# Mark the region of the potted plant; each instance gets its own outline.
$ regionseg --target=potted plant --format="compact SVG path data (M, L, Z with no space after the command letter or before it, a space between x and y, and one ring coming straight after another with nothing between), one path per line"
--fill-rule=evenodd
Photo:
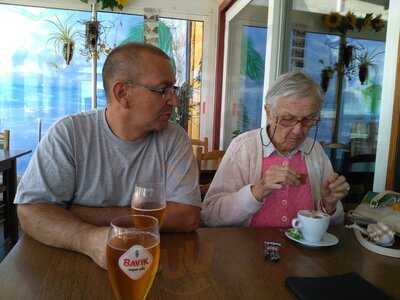
M323 65L324 65L323 69L321 71L321 77L320 86L324 93L326 93L328 89L330 80L332 77L335 71L335 68L329 65L330 66L325 66L323 59L318 61Z
M56 30L50 34L50 39L49 37L48 42L53 42L57 53L61 53L67 65L69 65L72 59L74 51L75 45L75 41L74 39L78 33L74 28L74 24L69 24L69 18L63 23L56 15L56 21L48 20L49 23L53 24Z
M349 45L345 44L343 48L343 62L346 68L348 68L352 62L353 58L353 53L354 47L353 45Z
M368 77L369 71L369 67L377 68L376 67L376 65L375 60L377 56L384 53L384 51L379 51L379 52L375 49L370 52L367 50L364 51L355 57L358 62L358 74L361 84L364 84Z

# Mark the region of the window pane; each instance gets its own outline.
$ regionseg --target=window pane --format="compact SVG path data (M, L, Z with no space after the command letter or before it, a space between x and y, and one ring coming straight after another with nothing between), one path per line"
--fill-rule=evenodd
M384 56L385 42L359 39L352 39L348 38L347 44L356 46L356 56L369 59L369 65L367 65L368 75L365 82L361 85L359 72L366 72L359 70L359 66L348 76L344 78L342 97L343 101L343 112L341 119L339 130L339 141L343 143L349 143L351 140L354 146L358 149L352 148L353 154L375 154L376 148L381 96L383 75Z
M189 136L194 139L200 139L200 124L201 102L202 76L203 46L203 36L204 26L203 22L195 21L190 21L190 64L189 71L190 83L193 87L192 94L192 98L189 104L189 109L188 132Z
M223 126L224 130L223 143L223 148L227 148L232 138L241 133L262 126L261 122L261 118L263 111L263 96L266 48L268 7L268 1L252 1L233 17L229 24L229 45L226 45L227 49L227 66L226 81L224 84L224 115Z
M0 34L2 38L2 46L0 50L0 62L2 66L0 73L0 127L11 129L11 149L35 149L38 139L38 120L42 119L43 133L60 117L73 113L91 109L91 64L87 57L80 54L84 41L83 35L84 29L83 22L89 20L90 16L89 12L7 5L0 5ZM131 29L144 20L142 16L111 13L99 13L99 20L103 21L106 41L109 46L113 47L129 37ZM52 33L56 33L56 26L48 21L57 22L57 18L64 25L69 24L81 33L76 35L75 46L71 64L67 66L61 54L55 52L54 45L50 39ZM98 65L98 98L99 106L103 106L105 102L101 77L101 71L105 56L101 55ZM25 156L18 160L18 172L21 173L26 167L31 156Z
M181 103L175 109L172 119L178 122L186 129L191 138L199 138L200 134L200 127L201 79L201 66L203 43L203 22L196 22L187 20L166 18L160 18L159 29L159 47L165 51L173 60L173 63L176 70L176 85L181 86L184 91L181 94L187 95L187 99Z
M265 62L266 48L267 28L263 27L243 26L242 31L242 49L240 77L240 99L238 105L238 112L239 116L235 127L242 132L252 129L259 128L261 123L261 118L263 103L263 92L264 80Z
M337 63L338 55L338 51L336 46L339 42L339 37L335 35L323 34L297 31L293 31L292 36L290 63L291 70L302 70L317 82L321 83L321 70L326 67L331 66ZM336 108L335 91L336 73L334 73L332 78L329 81L328 88L324 98L324 102L321 114L321 120L319 124L318 140L329 144L332 140L332 134L334 126ZM314 130L310 130L310 136L314 136Z

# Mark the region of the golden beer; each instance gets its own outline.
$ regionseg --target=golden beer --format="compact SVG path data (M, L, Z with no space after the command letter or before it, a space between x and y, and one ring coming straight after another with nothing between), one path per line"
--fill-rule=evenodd
M149 215L154 217L158 220L160 228L162 226L164 218L165 210L166 206L160 206L160 203L150 202L144 203L140 203L142 204L138 207L133 207L132 210L133 214L144 215Z
M138 215L130 215L114 219L111 223L112 227L110 231L106 252L107 258L107 264L109 279L115 296L117 300L141 300L145 299L151 287L158 269L160 254L160 242L158 228L158 222L156 218L150 216Z

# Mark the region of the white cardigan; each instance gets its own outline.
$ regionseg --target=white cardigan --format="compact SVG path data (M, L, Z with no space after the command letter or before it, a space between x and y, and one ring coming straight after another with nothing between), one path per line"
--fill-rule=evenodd
M264 127L262 131L264 147L260 137L260 129L253 130L242 134L233 140L227 150L221 162L204 200L202 210L202 219L205 225L210 226L248 226L252 216L261 208L262 203L256 200L250 190L250 186L260 179L262 175L262 165L263 155L268 156L273 153L275 149L272 143L270 143ZM302 153L306 163L313 197L314 207L316 209L321 198L321 187L323 183L333 172L331 164L321 145L316 141L310 154L306 156L307 151L310 151L313 141L311 138L307 138L299 148ZM336 212L331 218L331 223L338 223L343 222L343 207L340 201L338 201Z

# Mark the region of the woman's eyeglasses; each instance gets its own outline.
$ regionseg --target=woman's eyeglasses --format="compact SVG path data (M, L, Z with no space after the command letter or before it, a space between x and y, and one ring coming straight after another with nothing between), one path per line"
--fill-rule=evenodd
M283 127L294 127L299 123L300 123L302 127L307 127L307 128L315 126L320 120L320 117L318 116L306 117L299 120L295 118L284 118L277 116L278 121L277 123Z

